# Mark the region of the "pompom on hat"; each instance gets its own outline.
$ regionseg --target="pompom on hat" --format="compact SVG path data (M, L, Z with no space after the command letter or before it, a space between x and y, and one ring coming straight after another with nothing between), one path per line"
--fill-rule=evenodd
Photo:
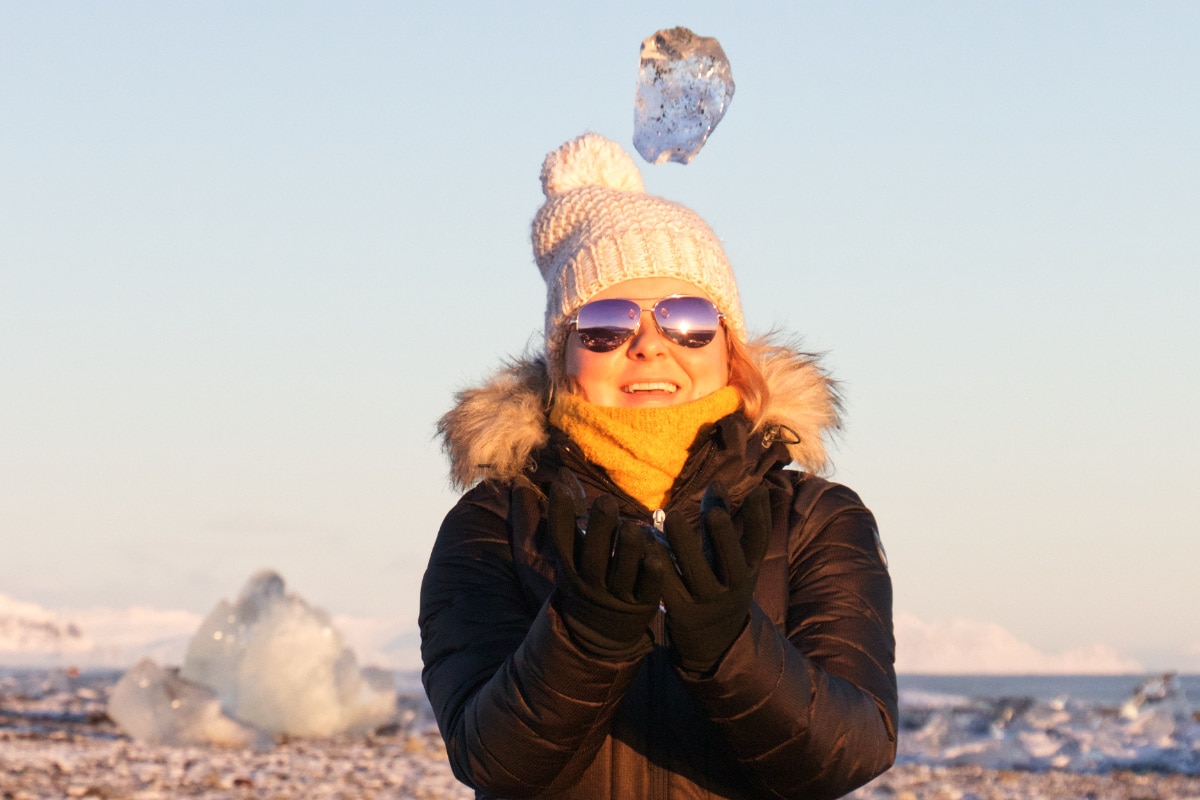
M568 318L582 305L609 286L631 279L669 277L687 281L702 290L725 316L727 332L743 341L747 338L734 274L718 238L700 216L680 205L646 193L636 163L618 144L596 133L586 133L546 155L540 176L546 200L532 223L532 242L536 262L548 288L545 327L546 356L551 377L560 378Z

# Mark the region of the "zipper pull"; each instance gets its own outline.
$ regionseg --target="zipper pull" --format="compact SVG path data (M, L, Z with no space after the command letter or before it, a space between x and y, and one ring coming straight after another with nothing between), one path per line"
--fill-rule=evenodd
M677 561L674 553L665 535L665 511L660 508L652 512L652 521L653 525L650 531L654 537L667 551L676 570L679 570Z
M665 535L665 518L666 514L664 510L660 508L653 511L651 516L652 526L646 530L652 534L654 538L666 548L671 557L673 564L675 561L675 556Z
M652 520L655 538L666 548L673 566L678 573L679 569L675 556L668 543L664 531L665 517L666 515L664 510L660 508L652 511ZM660 598L659 607L660 612L666 613L666 607ZM664 628L664 642L667 635Z

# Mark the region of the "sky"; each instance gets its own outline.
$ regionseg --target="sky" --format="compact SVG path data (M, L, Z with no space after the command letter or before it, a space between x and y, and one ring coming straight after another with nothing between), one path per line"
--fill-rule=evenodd
M659 29L682 25L723 44L738 88L725 118L692 164L641 165L648 190L695 208L719 234L735 267L749 328L789 330L823 358L846 394L846 425L832 444L833 478L856 489L876 514L889 555L900 629L927 637L967 630L1047 655L1099 653L1146 667L1200 672L1199 496L1200 419L1200 6L1188 2L650 3L0 3L0 596L48 609L160 609L203 614L264 566L279 570L293 590L332 613L414 627L420 578L439 523L454 501L433 427L459 390L483 380L505 358L537 346L545 295L528 244L543 155L588 129L631 147L639 42Z

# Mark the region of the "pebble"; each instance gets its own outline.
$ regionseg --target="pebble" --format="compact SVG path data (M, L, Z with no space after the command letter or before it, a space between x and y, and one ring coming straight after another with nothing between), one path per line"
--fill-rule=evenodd
M412 748L414 736L368 743L346 739L283 742L267 752L213 747L174 747L143 744L120 739L79 738L74 741L61 741L42 736L0 738L0 773L6 777L0 796L8 800L45 800L66 798L110 798L114 800L152 800L183 796L205 800L225 798L276 800L305 798L309 800L390 800L404 798L467 800L475 794L454 779L437 733L431 732L421 748ZM69 773L61 767L70 763Z
M848 800L924 800L928 798L957 798L961 800L1151 800L1200 800L1200 777L1174 774L1117 772L1101 774L1083 774L1057 771L1033 772L988 769L971 766L930 767L926 765L907 764L898 766L848 796Z
M128 740L103 713L105 683L82 677L73 686L30 686L28 676L0 676L0 728L0 800L61 800L65 797L105 800L305 800L470 800L475 794L452 776L441 737L431 724L419 725L415 716L386 734L363 738L310 739L284 738L268 750L192 746L184 747L154 745ZM978 766L937 766L903 763L848 796L852 800L1200 800L1200 776L1123 771L1101 774L986 769Z
M469 800L475 794L453 778L439 737L432 732L420 748L414 747L416 735L372 742L341 740L284 742L267 752L222 748L156 746L115 739L81 739L65 742L44 737L0 738L0 774L6 778L1 796L5 800L60 800L64 797L110 800L163 800L180 796L202 800L393 800L407 797L428 800ZM1122 772L1095 775L1058 772L997 771L974 767L930 767L923 765L901 765L848 796L854 800L1127 800L1200 800L1200 776ZM62 771L62 764L72 764L71 772Z

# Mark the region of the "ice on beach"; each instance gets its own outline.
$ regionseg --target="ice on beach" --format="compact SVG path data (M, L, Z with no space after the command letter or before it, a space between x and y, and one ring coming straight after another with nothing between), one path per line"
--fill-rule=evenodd
M396 694L389 672L361 668L327 613L288 591L280 575L264 570L251 578L235 602L220 601L193 636L177 675L145 661L123 678L124 690L114 693L110 714L132 737L154 741L219 741L203 735L210 725L218 732L226 730L213 718L214 707L231 723L267 733L312 736L367 733L393 720L396 712Z
M683 26L656 32L642 42L635 105L634 147L649 162L658 165L670 159L687 165L694 158L724 115L732 99L735 88L729 63L717 39L697 35Z
M220 701L211 689L179 677L177 670L160 668L153 660L144 659L122 677L113 688L108 704L107 713L130 737L151 743L176 745L208 743L235 746L262 746L269 737L265 733L233 720L222 712Z
M909 695L903 698L899 762L938 765L970 765L995 769L1059 769L1072 772L1093 773L1122 769L1145 769L1200 775L1200 722L1173 675L1168 674L1145 680L1120 707L1106 707L1065 697L1040 702L1028 697L981 699L944 697L941 703L932 695Z

